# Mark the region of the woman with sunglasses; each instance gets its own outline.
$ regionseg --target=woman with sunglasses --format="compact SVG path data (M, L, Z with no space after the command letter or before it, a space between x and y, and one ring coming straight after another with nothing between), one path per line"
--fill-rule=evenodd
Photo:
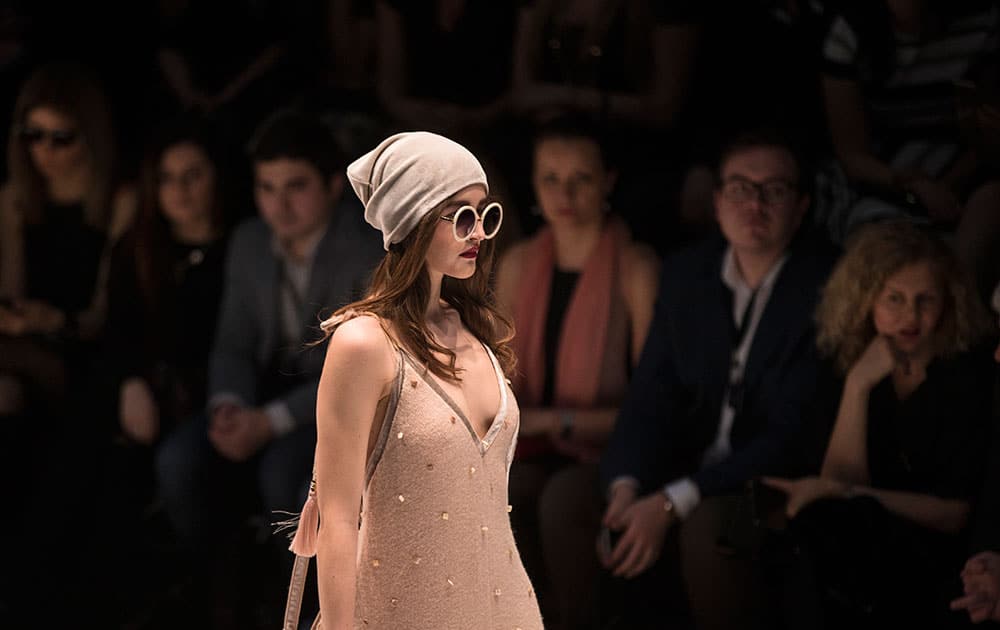
M105 317L106 278L110 249L130 222L134 206L132 190L118 181L108 104L98 84L86 69L65 63L38 67L22 86L16 101L8 144L9 179L0 190L0 421L1 491L11 512L0 515L6 538L46 538L42 558L13 557L11 564L26 567L18 582L29 585L42 578L30 567L44 567L56 559L67 567L59 588L47 590L44 601L55 609L80 610L66 600L74 591L83 565L76 553L90 545L89 533L77 526L74 537L63 540L49 525L63 527L60 515L90 510L98 459L95 448L108 434L96 417L90 367ZM36 608L32 590L15 585L11 601L22 602L26 611ZM31 522L31 532L19 530L27 520ZM17 548L13 553L38 553Z
M99 84L87 69L66 63L54 63L37 68L22 86L16 102L8 144L9 179L0 190L0 342L0 415L42 411L55 416L65 402L68 388L79 381L66 372L83 366L90 343L103 328L107 263L111 245L127 227L134 210L134 196L130 188L121 184L116 172L116 151L108 104Z
M107 258L112 244L128 225L134 209L134 196L129 188L119 185L115 170L115 147L106 99L98 84L84 68L55 64L38 68L22 86L15 107L8 147L9 179L0 192L0 296L5 301L0 307L0 415L13 412L28 398L51 404L62 399L66 382L65 362L81 358L87 341L95 339L103 324Z
M511 477L511 495L519 547L524 550L526 563L539 588L551 584L553 599L542 598L543 607L551 602L559 627L575 627L587 623L592 611L580 603L594 600L588 591L599 573L593 550L602 508L594 498L599 454L613 427L618 404L625 393L631 367L637 362L651 320L658 281L658 259L650 247L632 241L625 223L611 212L607 199L615 182L598 129L587 118L568 114L545 123L535 134L533 184L544 225L532 239L513 246L501 260L498 272L498 295L502 306L512 315L517 333L514 342L520 368L512 385L523 405L521 439Z
M518 406L504 376L513 368L512 327L494 305L489 285L496 237L503 222L503 206L489 198L486 176L479 162L468 150L447 138L426 132L394 134L347 168L350 184L364 204L366 220L382 232L386 252L363 299L337 311L323 325L330 342L318 392L315 478L291 547L298 554L284 627L296 627L306 556L317 555L320 614L314 628L543 628L533 589L522 566L510 527L507 480L519 423Z

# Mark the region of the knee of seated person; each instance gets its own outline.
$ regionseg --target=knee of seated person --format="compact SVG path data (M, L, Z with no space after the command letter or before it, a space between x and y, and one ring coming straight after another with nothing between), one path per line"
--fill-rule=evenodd
M156 450L154 460L155 471L158 483L169 492L178 488L198 484L194 471L200 466L201 453L205 450L201 444L207 440L204 436L200 435L196 426L201 423L190 421L181 425L165 437Z
M592 521L595 526L600 518L600 506L597 491L597 478L596 471L586 465L573 465L553 473L542 490L539 500L539 515L543 525L554 523L560 525L583 525Z

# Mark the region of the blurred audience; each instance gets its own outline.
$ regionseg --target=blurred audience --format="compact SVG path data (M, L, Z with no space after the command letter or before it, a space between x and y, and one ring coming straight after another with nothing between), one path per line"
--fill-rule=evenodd
M513 340L520 368L512 386L521 404L521 426L518 449L510 473L510 499L517 543L535 584L549 627L578 628L594 620L598 566L592 548L599 526L600 502L596 494L598 458L611 430L630 375L646 339L658 282L659 262L651 247L631 241L630 231L608 203L616 175L608 159L599 128L586 117L565 116L540 127L534 138L534 191L545 227L529 240L514 244L501 260L496 277L499 302L511 314L518 333Z
M611 539L601 556L602 563L616 578L624 578L621 627L656 627L683 622L688 603L698 628L771 627L763 579L752 561L755 549L732 550L720 543L746 483L758 475L790 469L792 439L800 429L814 389L817 365L811 316L822 284L833 261L832 248L802 225L811 199L805 182L810 181L793 145L778 132L749 132L732 140L720 155L715 202L719 233L666 259L650 332L602 462L601 482L608 495L603 521ZM650 597L661 605L650 608Z
M952 3L935 0L882 0L863 3L844 3L832 17L823 42L823 92L829 130L837 162L825 171L817 218L826 225L834 239L841 242L858 224L881 218L901 216L951 229L961 221L981 222L982 204L995 205L996 192L988 196L979 188L998 175L984 170L977 154L964 142L958 120L956 84L964 80L985 89L995 88L1000 9L992 1Z
M37 68L21 87L15 107L8 143L9 178L0 191L0 369L0 442L5 506L2 531L12 539L25 539L23 509L33 514L37 536L54 540L42 550L43 562L32 562L13 588L13 600L24 596L22 583L33 584L50 559L65 558L71 562L65 579L46 592L65 609L72 590L72 579L81 569L64 539L50 530L60 522L50 495L57 491L62 509L74 514L86 507L93 480L92 448L108 436L86 387L88 367L106 317L108 264L111 250L129 225L134 213L134 192L116 176L116 139L102 86L86 68L60 61ZM11 566L21 566L23 548L17 546Z
M973 502L981 486L989 434L992 397L991 349L982 345L988 326L981 304L951 250L931 233L905 221L893 220L859 228L827 283L817 312L818 348L828 360L833 378L821 380L817 395L815 428L829 435L818 476L766 481L786 493L790 532L804 566L803 594L795 599L792 628L850 627L873 628L899 624L943 628L960 624L961 617L949 611L948 603L958 588L957 576L966 548L965 532Z
M193 561L221 572L199 578L232 579L232 567L221 561L227 538L245 517L264 507L270 521L282 520L273 513L296 510L304 501L310 478L315 436L316 388L323 360L323 349L310 343L319 339L320 310L334 309L359 296L380 253L378 233L365 226L359 206L343 195L345 159L328 129L317 117L296 110L282 110L265 120L255 134L250 148L259 218L248 219L235 230L228 247L220 313L209 361L206 410L178 425L159 445L156 460L157 476L169 518L180 538L205 556ZM211 595L212 584L201 583L195 594Z

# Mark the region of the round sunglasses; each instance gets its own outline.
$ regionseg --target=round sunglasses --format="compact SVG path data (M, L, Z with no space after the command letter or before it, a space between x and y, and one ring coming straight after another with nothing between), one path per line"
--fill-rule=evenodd
M452 222L453 236L458 241L466 241L471 237L475 230L477 223L481 222L483 227L484 239L491 239L498 234L503 218L503 208L499 202L492 202L485 206L481 213L471 205L460 206L453 214L441 216L440 220Z

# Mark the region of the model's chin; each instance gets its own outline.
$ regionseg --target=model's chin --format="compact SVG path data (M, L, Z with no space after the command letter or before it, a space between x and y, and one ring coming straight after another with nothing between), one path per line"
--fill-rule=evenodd
M456 279L467 279L473 276L476 270L476 259L471 260L456 266L448 275Z

